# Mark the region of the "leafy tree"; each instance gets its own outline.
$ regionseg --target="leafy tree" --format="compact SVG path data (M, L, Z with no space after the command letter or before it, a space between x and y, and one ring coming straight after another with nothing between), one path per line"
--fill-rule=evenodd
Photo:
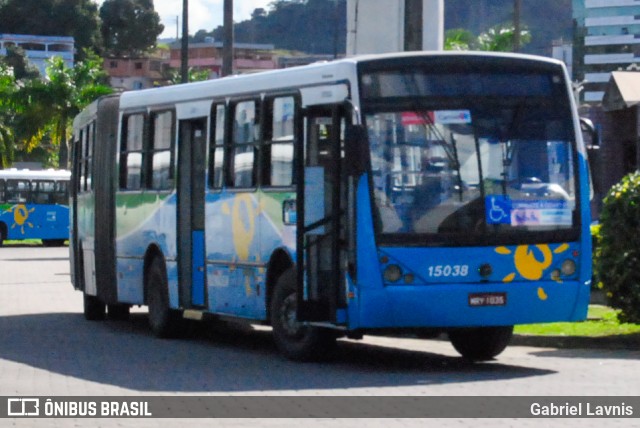
M7 48L7 53L3 60L5 64L13 70L13 75L16 80L31 79L40 77L40 73L37 67L30 63L26 57L26 54L22 48L13 46Z
M511 25L499 24L480 34L477 40L479 50L488 51L494 51L507 52L514 51L515 28ZM520 30L520 44L523 45L531 41L531 35L528 30Z
M107 52L116 55L129 55L134 56L147 51L155 47L157 38L163 31L164 27L160 22L160 17L155 11L152 0L105 0L100 9L100 17L102 21L101 31Z
M40 35L49 36L73 36L80 60L84 49L99 50L101 46L101 38L99 29L97 4L92 0L0 0L0 33Z
M15 104L16 116L14 127L18 144L28 152L32 151L41 146L43 140L48 140L52 147L58 147L59 167L66 168L68 163L68 141L69 130L73 118L81 109L100 96L108 94L112 91L106 84L106 74L103 70L101 59L93 53L85 52L83 61L77 62L73 68L67 67L63 60L58 57L50 58L47 70L47 79L30 79L16 94L16 98L22 101Z
M611 188L605 198L600 218L600 225L598 245L594 254L594 270L598 283L597 287L604 289L610 306L622 310L618 314L619 321L623 322L640 323L640 271L638 267L640 260L640 245L637 238L640 227L640 172L637 171L626 176L618 183Z
M29 85L32 81L40 79L40 72L28 62L22 49L10 46L5 57L0 58L0 167L4 168L12 164L16 155L23 151L24 147L20 144L16 145L16 141L21 142L32 138L23 133L22 123L28 123L27 120L22 120L21 112L26 104L30 102L29 98L25 96L24 88Z
M1 62L0 63L0 169L3 169L12 163L13 155L14 151L12 123L13 119L13 111L10 101L17 88L12 68Z

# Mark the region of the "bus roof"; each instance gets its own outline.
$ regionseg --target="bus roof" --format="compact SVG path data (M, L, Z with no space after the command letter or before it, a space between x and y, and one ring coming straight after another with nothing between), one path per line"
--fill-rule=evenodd
M283 90L308 86L332 85L356 78L356 64L361 63L407 58L448 57L458 56L462 58L472 56L479 57L537 61L550 64L561 65L560 61L551 58L521 54L481 52L432 52L425 51L421 52L409 52L375 55L356 56L328 62L322 62L284 69L266 71L252 74L238 75L217 79L143 90L126 92L121 95L120 104L120 110L141 109L150 106L170 105L181 102L186 102L231 96L235 97L268 90Z
M52 169L42 170L33 170L12 168L8 169L0 170L0 179L11 179L34 180L70 180L71 172L67 170L56 170Z

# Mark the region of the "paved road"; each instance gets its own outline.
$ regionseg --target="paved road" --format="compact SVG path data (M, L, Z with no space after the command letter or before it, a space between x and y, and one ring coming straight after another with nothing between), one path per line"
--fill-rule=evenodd
M505 396L516 395L560 396L573 395L640 395L640 350L563 349L511 346L496 361L480 364L469 364L461 360L448 342L366 336L364 341L342 341L335 361L310 364L291 363L278 355L268 330L242 328L224 329L195 327L187 339L161 340L149 335L144 308L134 310L129 321L87 322L81 316L82 295L71 288L66 248L2 247L0 251L0 396L227 395L379 395L398 396L411 395L458 396L491 395ZM582 427L639 426L638 420L534 420L451 419L439 420L394 419L365 421L368 426L488 426L578 426ZM295 426L301 423L324 427L361 426L356 420L317 419L303 421L267 419L207 420L191 419L187 423L192 426ZM53 426L118 426L155 427L159 422L147 419L49 420L0 420L2 426Z

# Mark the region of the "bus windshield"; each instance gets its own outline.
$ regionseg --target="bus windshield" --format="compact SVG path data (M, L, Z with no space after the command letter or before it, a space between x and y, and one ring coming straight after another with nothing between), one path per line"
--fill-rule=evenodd
M551 74L501 75L492 74L458 75L440 74L432 76L422 72L381 72L364 75L361 81L364 95L363 109L370 143L375 224L381 243L412 243L430 245L490 245L518 243L526 236L527 242L551 242L574 238L578 232L575 169L576 159L574 129L563 78Z

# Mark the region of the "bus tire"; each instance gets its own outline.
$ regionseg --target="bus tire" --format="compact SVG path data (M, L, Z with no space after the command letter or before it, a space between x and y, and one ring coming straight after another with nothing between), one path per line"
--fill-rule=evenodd
M6 238L6 226L4 223L0 223L0 247L3 246L4 241Z
M488 327L468 328L452 330L449 333L449 338L454 348L466 359L473 361L482 361L491 360L505 349L511 340L513 333L513 326L501 326L499 327Z
M42 239L43 246L48 247L59 247L64 245L65 241L65 239Z
M271 323L275 343L279 351L289 359L297 361L308 361L326 358L336 347L336 335L328 329L305 325L296 320L297 297L296 284L296 269L290 269L281 275L276 284L271 301Z
M149 268L146 278L147 283L145 284L147 304L149 309L148 318L150 329L155 336L161 338L174 338L179 336L182 330L182 319L180 311L170 309L169 305L168 284L166 270L164 264L160 258L155 258Z
M123 321L129 319L130 310L130 306L125 304L108 304L107 307L107 315L110 320L114 320Z
M89 295L85 291L83 294L83 311L85 319L91 321L97 321L105 319L105 313L106 307L105 303L101 301L98 297Z

